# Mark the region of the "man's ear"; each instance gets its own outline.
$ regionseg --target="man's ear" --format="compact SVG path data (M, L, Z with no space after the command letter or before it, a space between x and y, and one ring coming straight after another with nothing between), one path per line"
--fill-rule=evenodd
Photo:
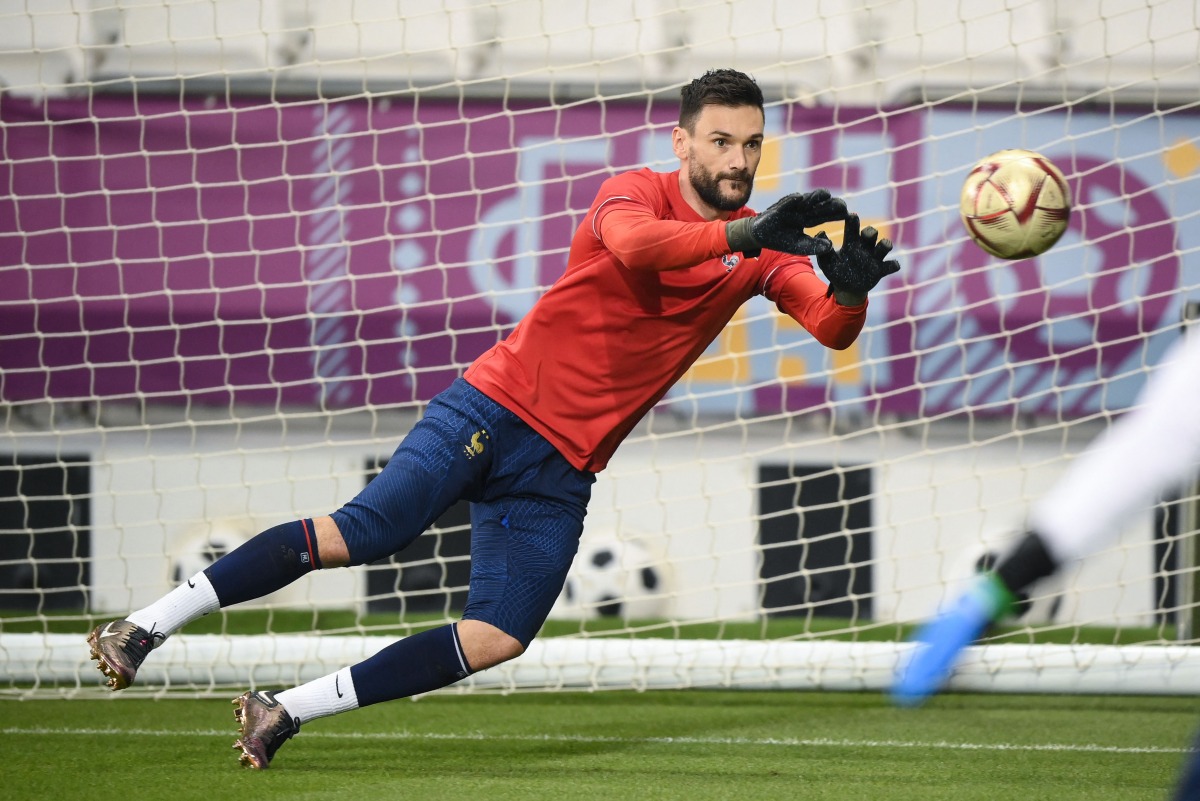
M674 153L677 158L683 159L687 156L690 143L690 137L687 131L679 126L675 126L672 132L672 144Z

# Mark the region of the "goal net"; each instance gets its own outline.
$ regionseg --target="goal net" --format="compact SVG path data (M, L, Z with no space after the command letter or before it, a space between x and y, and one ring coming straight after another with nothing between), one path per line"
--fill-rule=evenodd
M1094 437L1122 414L1200 302L1200 18L1193 0L603 0L353 0L0 0L0 693L83 695L100 691L83 639L92 626L143 606L261 529L337 509L377 471L432 397L513 327L563 270L570 238L604 178L632 168L676 169L670 143L681 85L710 68L732 66L754 75L766 93L766 143L751 205L761 210L785 193L825 186L893 241L904 268L873 292L864 334L847 352L828 352L762 297L749 302L681 382L642 422L597 482L578 559L551 619L525 656L464 682L467 689L758 687L879 690L888 684L912 624L935 612L1019 533L1028 509ZM967 690L1198 693L1195 487L1181 485L1113 536L1095 555L1034 588L1016 615L972 649L951 686ZM316 573L258 602L212 614L173 637L147 661L134 692L287 685L333 671L421 628L457 619L470 577L468 510L455 506L411 548L382 563ZM970 242L957 211L965 171L983 155L1012 146L1040 151L1063 170L1075 200L1068 233L1038 259L1001 262Z

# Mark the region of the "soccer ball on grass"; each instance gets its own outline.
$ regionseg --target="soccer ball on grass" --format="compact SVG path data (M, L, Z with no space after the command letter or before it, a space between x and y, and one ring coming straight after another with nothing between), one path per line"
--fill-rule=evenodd
M215 561L221 558L248 540L248 534L231 526L215 525L191 533L180 540L170 552L170 578L173 585L177 585L212 565Z
M1000 258L1012 260L1031 258L1045 252L1057 242L1068 227L1071 204L1070 191L1062 172L1045 156L1030 150L1010 149L996 152L977 162L964 182L960 202L962 220L972 239L987 252Z
M602 535L594 538L584 537L561 594L550 616L557 619L593 619L597 618L648 619L661 617L665 611L668 577L661 562L656 561L648 550L637 542Z

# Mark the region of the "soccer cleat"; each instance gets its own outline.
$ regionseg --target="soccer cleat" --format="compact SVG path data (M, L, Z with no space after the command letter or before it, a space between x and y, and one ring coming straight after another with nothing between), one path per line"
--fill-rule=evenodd
M235 719L239 725L239 736L232 748L241 750L239 761L242 766L260 770L267 769L278 748L286 741L298 733L300 724L298 719L293 719L270 692L247 692L233 700Z
M160 642L159 635L155 635L127 620L117 620L98 626L90 633L87 639L91 652L91 658L97 661L97 669L108 678L107 685L114 691L124 689L132 684L139 668L150 651Z
M979 638L990 624L1004 613L1012 604L1012 595L996 577L989 574L980 577L951 607L920 628L915 635L916 646L897 673L891 692L893 700L900 706L917 706L939 691L951 675L964 649Z

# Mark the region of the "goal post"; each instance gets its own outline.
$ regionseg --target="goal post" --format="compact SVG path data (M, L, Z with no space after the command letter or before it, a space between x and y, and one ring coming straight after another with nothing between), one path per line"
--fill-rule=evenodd
M259 0L50 0L0 4L0 645L0 694L75 696L101 691L82 639L93 624L143 606L255 533L285 520L329 513L355 494L384 463L431 398L514 326L563 270L571 236L604 178L632 168L676 169L670 141L681 85L710 67L749 71L765 90L767 135L751 205L763 209L788 192L827 187L894 242L903 269L873 292L863 335L847 352L828 352L763 298L752 299L626 442L596 483L578 560L542 634L521 658L462 683L469 690L737 687L882 690L899 662L910 627L947 601L1019 533L1027 511L1092 439L1126 411L1200 296L1199 23L1191 0L1113 0L1080 2L917 0L793 3L780 0L439 0L357 0L352 4ZM976 691L1196 693L1196 488L1180 487L1177 500L1148 509L1093 556L1034 588L1020 612L970 651L951 687ZM423 627L457 619L469 580L469 519L457 505L407 551L375 564L316 573L258 602L200 620L152 654L133 691L154 693L281 685L325 674ZM1038 259L1001 262L971 242L958 216L958 194L969 167L985 154L1013 146L1041 152L1063 171L1075 201L1068 232Z
M527 652L515 660L471 676L448 690L454 692L481 692L718 689L879 692L888 689L904 647L895 642L852 642L832 640L722 640L560 636L535 639ZM1194 695L1198 688L1191 645L1161 645L1012 644L971 646L948 686L951 691L1008 693ZM179 634L166 641L145 664L129 694L205 693L244 686L288 687L324 676L371 656L396 639L382 636L245 635ZM0 646L6 655L6 678L15 685L6 694L85 697L98 691L81 678L77 634L1 635Z
M1200 535L1200 476L1196 476L1183 487L1179 503L1181 527L1177 570L1180 576L1176 638L1182 642L1192 642L1200 628L1200 551L1197 540ZM1200 300L1189 300L1182 309L1182 337L1198 336L1197 324L1200 320Z

